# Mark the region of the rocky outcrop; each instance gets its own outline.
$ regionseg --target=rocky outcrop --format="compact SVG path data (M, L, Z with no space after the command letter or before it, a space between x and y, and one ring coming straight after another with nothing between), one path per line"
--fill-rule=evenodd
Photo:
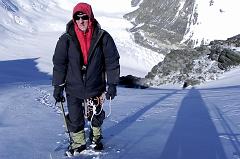
M143 79L142 78L130 75L126 75L128 76L121 76L119 81L119 85L124 87L131 88L137 88L144 89L148 87L148 86L143 83Z
M158 65L154 66L152 70L146 75L145 80L146 84L152 86L158 86L163 84L172 83L183 83L187 81L189 85L193 85L198 84L204 79L204 74L202 75L203 70L201 69L207 66L206 62L205 64L205 59L207 55L207 52L204 52L198 51L194 49L184 49L182 50L173 50L168 54L165 57L164 61L160 62ZM197 68L196 65L200 65ZM201 59L202 57L202 60L198 60Z
M211 53L210 53L209 57L213 60L218 61L218 65L220 69L225 70L226 70L232 67L240 64L240 52L236 50L240 47L240 34L225 40L215 40L209 43Z
M218 65L220 69L225 70L226 70L232 66L235 66L240 64L240 53L238 52L236 52L230 49L223 49L223 51L219 54L218 61L219 62Z
M240 61L239 42L240 42L239 35L233 37L226 40L217 40L213 41L208 45L203 45L199 47L192 49L172 50L170 53L166 55L164 60L157 65L153 67L151 71L147 74L144 80L147 85L152 86L158 86L163 84L172 83L178 83L182 84L182 83L186 82L190 85L194 85L199 84L207 80L213 80L217 79L218 75L226 71L235 66L240 65Z

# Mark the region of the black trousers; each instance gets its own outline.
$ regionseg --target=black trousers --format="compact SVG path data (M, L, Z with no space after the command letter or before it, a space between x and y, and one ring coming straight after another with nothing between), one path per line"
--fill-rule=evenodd
M68 94L66 95L67 99L68 115L66 116L67 120L67 125L70 132L76 133L84 129L85 123L84 111L88 111L86 110L84 110L84 104L83 106L84 100L75 97ZM102 113L98 113L98 115L94 115L92 118L92 113L87 119L90 121L92 119L92 123L91 123L93 127L101 127L102 123L103 125L103 121L105 118L105 113L103 109L101 112ZM100 112L101 106L98 106L97 108L97 112L99 112Z

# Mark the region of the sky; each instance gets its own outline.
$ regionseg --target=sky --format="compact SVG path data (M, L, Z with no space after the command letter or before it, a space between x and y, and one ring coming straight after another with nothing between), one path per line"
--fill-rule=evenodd
M118 96L112 101L104 101L104 108L107 114L111 113L109 117L105 119L103 126L103 141L105 148L102 152L93 152L90 147L80 155L81 159L155 159L240 159L240 99L240 71L239 67L222 75L219 80L207 82L197 86L183 89L178 85L163 86L159 88L137 89L118 87ZM53 89L51 85L51 71L52 67L51 60L56 41L65 28L65 24L71 16L71 9L74 3L66 0L41 3L45 1L36 1L35 8L36 14L30 14L25 10L10 14L0 10L2 16L0 26L8 30L0 30L1 37L0 50L0 154L0 159L59 159L64 158L63 154L67 144L67 137L64 132L65 130L62 116L59 105L55 106L52 95ZM129 1L125 0L117 2L106 1L101 4L91 0L96 17L104 28L113 36L121 56L121 75L132 73L136 75L143 76L161 56L149 50L143 48L133 43L131 36L127 31L131 25L123 19L122 15L132 9ZM12 14L26 19L26 25L20 26L11 18ZM22 0L20 5L26 8L31 4L26 0ZM85 125L86 135L90 126ZM49 5L41 8L41 4ZM7 23L4 19L12 19Z

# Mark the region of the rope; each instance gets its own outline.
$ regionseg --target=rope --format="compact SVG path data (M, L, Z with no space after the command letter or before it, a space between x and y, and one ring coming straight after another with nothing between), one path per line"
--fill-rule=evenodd
M89 114L91 114L90 124L91 129L92 127L92 122L94 115L100 115L103 110L105 98L105 93L103 93L100 97L90 98L86 100L84 100L85 113L83 114L85 114L85 118L89 119L88 118L90 117ZM109 112L107 116L105 117L108 118L111 114L112 110L111 106L111 102L112 100L110 96L109 107ZM101 106L101 108L99 112L97 114L97 107L100 106ZM95 101L96 103L93 102ZM91 113L92 111L92 115Z

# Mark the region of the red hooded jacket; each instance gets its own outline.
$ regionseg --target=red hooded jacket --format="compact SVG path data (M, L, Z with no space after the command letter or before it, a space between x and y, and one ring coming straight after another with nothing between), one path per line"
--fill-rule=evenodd
M83 53L84 64L87 65L88 61L88 55L91 42L93 32L94 28L93 27L93 23L95 19L94 18L94 13L93 15L92 9L90 5L86 3L79 3L74 7L73 12L73 17L76 12L81 12L87 14L89 17L89 23L88 28L85 34L84 33L84 32L79 29L76 23L73 18L74 24L74 29L76 33L77 37L81 47L82 55Z

